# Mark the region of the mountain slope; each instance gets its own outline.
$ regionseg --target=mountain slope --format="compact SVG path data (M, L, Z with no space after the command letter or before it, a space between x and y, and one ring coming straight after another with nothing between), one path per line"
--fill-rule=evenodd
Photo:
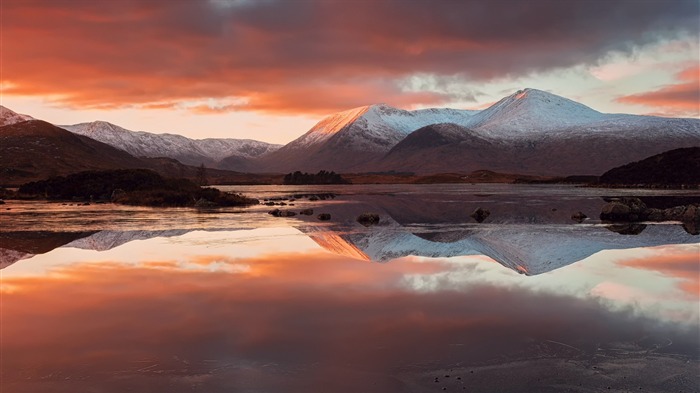
M332 115L320 121L308 132L275 152L268 155L260 160L260 166L263 170L274 171L307 170L315 171L320 169L335 170L350 170L380 157L413 131L426 125L445 122L467 123L475 111L448 109L427 109L412 111L401 110L382 104L357 108Z
M108 145L83 136L77 135L46 122L38 120L31 120L0 127L0 176L4 184L12 184L80 171L89 170L125 168L144 168L149 166L123 151Z
M679 185L700 184L700 147L691 147L672 150L650 157L640 161L627 164L607 171L600 178L600 184L662 184Z
M474 115L471 120L466 126L490 135L502 138L515 138L530 137L545 132L549 132L592 123L603 119L607 116L584 105L562 97L536 89L526 88L502 99L488 108Z
M140 131L131 131L110 123L101 121L89 122L61 127L79 135L83 135L123 150L137 157L168 157L190 165L197 165L204 164L211 167L220 167L224 169L238 169L219 164L220 161L232 156L246 160L264 155L278 149L280 145L245 139L219 139L213 138L197 140L174 134L156 134Z
M30 120L34 120L34 118L30 116L17 113L1 105L0 106L0 127L17 123Z
M398 144L381 159L372 163L371 168L376 171L402 170L422 174L449 172L466 173L483 169L513 173L549 176L582 175L599 175L611 168L671 149L681 147L700 146L700 122L686 124L684 119L664 119L665 128L657 127L611 127L610 131L598 132L591 129L581 128L562 132L558 135L539 138L512 140L481 136L479 132L461 128L463 134L455 133L458 129L453 127L450 134L445 135L447 125L433 125L417 131Z
M700 119L678 119L618 114L604 114L564 98L533 89L525 89L503 99L489 108L475 115L461 128L457 125L435 127L416 131L395 146L385 156L362 169L374 171L407 171L423 174L443 172L469 172L483 169L513 173L551 176L580 175L598 175L611 168L674 148L700 146Z

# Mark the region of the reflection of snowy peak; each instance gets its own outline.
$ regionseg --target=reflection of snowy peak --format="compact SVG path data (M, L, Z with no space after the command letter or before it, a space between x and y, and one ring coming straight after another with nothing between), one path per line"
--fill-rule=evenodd
M27 115L19 114L1 105L0 106L0 127L34 119L33 117Z
M110 123L101 121L90 122L60 127L77 134L83 135L126 151L137 157L168 157L176 159L186 164L197 165L204 162L208 164L216 162L233 155L245 158L251 158L266 154L277 149L280 146L254 140L234 139L204 139L200 140L190 139L180 135L168 134L157 134L131 131Z
M5 268L20 260L25 259L31 258L34 254L28 253L21 251L0 248L0 269Z
M680 226L651 226L637 236L628 236L615 234L602 227L594 229L582 227L557 231L537 226L508 228L504 227L477 233L464 233L463 238L452 242L441 242L431 241L417 235L401 229L392 222L392 224L354 232L345 231L341 234L325 233L305 227L299 228L320 245L331 252L355 258L383 262L409 255L434 258L473 255L486 255L506 267L518 272L530 275L542 274L582 260L603 250L622 249L657 246L661 245L695 243L697 239L683 231Z
M63 246L89 250L104 251L111 249L135 240L144 240L159 237L172 237L182 235L191 231L184 229L179 229L175 230L145 231L101 231L89 236L75 240Z
M688 244L697 242L698 238L688 233L679 225L649 225L638 235L620 235L603 226L573 224L566 213L561 217L546 205L538 210L536 205L522 207L520 203L499 203L494 209L489 223L477 224L464 213L458 213L459 207L469 205L462 202L433 202L428 194L423 200L415 196L407 199L412 203L402 203L402 197L368 197L364 202L326 206L325 210L333 217L333 225L322 224L302 218L296 227L325 249L333 253L359 259L383 262L406 256L436 257L452 257L470 255L485 255L512 270L529 275L542 274L582 260L603 250L649 247L670 244ZM588 205L585 200L578 200L570 205L566 200L555 202L564 211L575 211L575 206L590 212L599 209L603 199L592 199ZM366 228L354 220L362 212L374 212L380 215L380 224ZM519 202L518 198L506 200L510 202ZM458 219L461 214L470 221ZM440 216L445 213L452 218Z

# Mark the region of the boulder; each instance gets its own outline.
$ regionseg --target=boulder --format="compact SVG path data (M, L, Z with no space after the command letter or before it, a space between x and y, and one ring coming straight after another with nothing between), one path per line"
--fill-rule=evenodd
M125 195L127 193L122 189L114 189L109 200L114 201L121 197Z
M300 215L313 215L313 209L304 209L299 212Z
M606 221L632 221L631 217L632 211L629 206L618 201L614 201L608 203L603 206L600 216L600 219Z
M204 198L200 198L195 202L194 207L199 207L197 208L206 207L213 207L217 206L217 204Z
M331 219L331 215L327 213L322 213L317 216L318 220L325 221L327 221Z
M623 235L637 235L641 233L648 225L642 224L636 224L628 223L626 224L617 224L608 226L607 229L613 232Z
M473 218L479 223L483 222L490 214L490 212L488 209L484 209L480 207L479 207L469 216Z
M588 218L585 214L579 211L579 212L572 214L571 219L579 223L583 222L586 218Z
M367 227L378 224L380 220L380 218L378 214L372 213L363 213L357 217L357 222L363 225L363 226Z
M682 220L683 222L692 223L700 223L700 206L696 205L688 205L682 216Z

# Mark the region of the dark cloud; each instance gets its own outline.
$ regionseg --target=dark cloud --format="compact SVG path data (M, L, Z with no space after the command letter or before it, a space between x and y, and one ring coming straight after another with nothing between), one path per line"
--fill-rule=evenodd
M200 98L247 97L248 109L276 112L299 111L316 112L364 104L369 100L392 102L400 99L396 91L406 77L418 73L480 81L582 64L594 64L612 51L630 51L636 47L685 34L698 35L698 3L694 1L547 1L276 1L256 2L234 1L25 1L9 0L4 2L3 80L12 84L8 94L50 95L67 105L113 107L136 104L161 104ZM429 92L412 98L411 103L434 104L456 96ZM335 91L349 87L369 93L360 98L339 98ZM319 87L312 92L302 91L300 84ZM320 98L308 100L307 94L315 94ZM300 98L310 101L300 108Z

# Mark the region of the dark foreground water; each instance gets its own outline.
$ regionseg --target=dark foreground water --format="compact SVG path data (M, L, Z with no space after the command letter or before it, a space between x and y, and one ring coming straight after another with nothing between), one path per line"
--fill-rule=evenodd
M632 228L608 225L596 219L607 195L641 195L649 204L663 204L696 196L693 192L616 191L553 186L448 185L434 186L240 187L246 194L263 198L285 198L286 205L217 210L134 208L107 204L86 206L8 201L0 213L1 374L0 392L418 392L443 391L497 392L700 391L700 237L679 222L643 223ZM314 215L277 218L266 213L273 208L295 211L311 207ZM367 228L354 220L362 212L378 213L381 223ZM476 207L489 208L491 215L480 224L469 216ZM311 202L304 194L335 193L336 197ZM592 218L578 224L569 217L579 210ZM318 213L331 213L331 221L318 221Z

